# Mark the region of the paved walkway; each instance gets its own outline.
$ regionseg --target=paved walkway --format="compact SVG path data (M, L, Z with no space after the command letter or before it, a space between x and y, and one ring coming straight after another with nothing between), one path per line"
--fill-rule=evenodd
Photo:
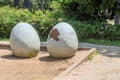
M81 64L69 73L61 77L59 80L119 80L120 78L120 47L112 46L97 45L88 43L85 43L83 42L78 45L81 47L92 47L97 48L97 50L101 53L97 55L90 61L87 61Z

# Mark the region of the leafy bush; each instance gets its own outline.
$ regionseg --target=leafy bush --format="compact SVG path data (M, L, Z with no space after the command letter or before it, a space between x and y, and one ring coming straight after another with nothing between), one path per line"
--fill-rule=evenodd
M0 0L0 6L3 6L8 5L13 6L13 4L14 0Z
M31 9L29 10L35 9L36 10L41 9L41 0L30 0ZM14 0L0 0L0 6L8 6L8 5L12 7L14 6ZM51 0L44 0L44 8L45 10L49 9L52 2ZM19 0L18 7L19 8L24 8L24 0Z
M80 41L82 39L87 39L91 38L96 39L108 39L112 41L115 40L120 40L120 25L116 26L110 25L105 22L104 23L96 22L97 21L89 22L81 22L73 20L67 22L69 23L73 26L76 31L77 35Z
M67 13L71 16L76 18L77 19L82 21L85 20L83 21L96 20L100 20L100 21L106 18L113 18L117 9L116 8L116 1L118 0L108 0L110 1L106 0L69 0L68 2L63 4L63 8L64 8L66 13Z
M34 21L36 18L36 16L34 16L27 10L17 10L13 8L9 8L8 6L6 7L1 7L0 10L0 16L1 14L0 21L0 36L8 37L10 33L12 28L19 22L26 22L31 23L29 22L34 22ZM32 17L32 21L31 19Z
M17 23L22 22L26 22L34 26L37 30L41 37L47 38L48 34L50 30L57 22L62 21L62 17L61 19L62 14L59 14L62 12L52 11L53 12L49 11L45 11L43 14L43 12L39 10L34 12L34 13L29 12L27 9L17 9L11 8L8 6L4 6L6 7L0 7L0 16L1 14L0 21L0 37L9 37L10 35L10 33L12 29Z
M71 18L65 15L62 10L56 9L55 8L59 8L58 7L54 7L54 8L55 10L51 11L45 11L43 12L39 10L40 11L34 11L36 12L32 13L25 9L17 9L11 8L8 6L4 7L1 7L0 10L0 37L9 37L10 35L10 33L12 29L17 23L22 22L26 22L34 26L34 27L38 32L41 38L45 38L46 39L52 27L57 23L63 21L67 22L72 25L76 32L79 39L79 40L84 39L92 38L99 39L105 39L116 40L120 40L120 25L116 26L109 25L105 22L102 22L102 23L94 21L90 22L91 21L87 22L82 22L78 21L73 18Z

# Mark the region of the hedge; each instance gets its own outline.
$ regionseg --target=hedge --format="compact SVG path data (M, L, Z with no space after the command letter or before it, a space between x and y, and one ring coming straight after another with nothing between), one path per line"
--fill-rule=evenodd
M53 14L57 14L55 12L47 11L46 10L43 14L43 12L39 10L40 11L35 11L31 13L32 12L30 12L26 9L18 9L12 8L8 6L4 6L6 7L0 7L0 37L9 37L10 35L10 33L12 29L17 23L22 22L26 22L34 26L35 30L36 28L37 30L41 37L42 36L46 38L51 28L52 27L58 22L60 21L60 17L56 16L60 14L55 15Z
M41 38L47 39L47 37L52 27L57 23L63 21L67 22L72 25L76 32L79 40L84 39L91 38L102 39L119 40L120 40L120 25L117 26L109 25L105 22L95 22L97 21L89 22L81 22L66 16L62 11L58 10L59 11L45 11L43 12L39 10L40 11L36 11L32 12L32 13L25 9L15 9L8 6L4 6L6 7L0 7L0 37L4 38L5 37L9 38L10 34L10 33L12 29L17 23L22 22L26 22L32 25L33 25L33 26L38 32Z

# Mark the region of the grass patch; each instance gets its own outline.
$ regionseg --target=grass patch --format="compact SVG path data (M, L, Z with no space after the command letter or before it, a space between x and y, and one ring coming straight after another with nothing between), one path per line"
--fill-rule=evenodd
M40 38L41 43L42 42L46 42L48 40L45 38Z
M85 40L82 41L86 42L89 42L90 43L102 45L113 46L119 46L120 48L120 41L114 41L106 40L102 40L98 39L100 40L96 39L89 39Z
M0 41L9 41L9 38L0 38Z
M90 60L92 60L93 59L95 55L99 54L99 51L95 50L97 51L95 51L89 55L87 59Z

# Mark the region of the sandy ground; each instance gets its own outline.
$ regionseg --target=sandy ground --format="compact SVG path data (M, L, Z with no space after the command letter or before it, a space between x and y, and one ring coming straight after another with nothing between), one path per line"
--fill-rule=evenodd
M0 50L0 80L52 80L52 79L63 71L72 64L79 58L82 57L82 54L75 54L77 55L72 58L63 60L58 59L54 59L50 57L49 56L49 55L42 52L43 53L38 54L38 56L33 58L27 59L23 59L11 56L11 51L7 50ZM78 46L83 47L96 48L99 50L100 54L94 57L91 61L87 61L81 64L77 67L74 69L69 73L61 77L59 80L119 80L120 78L120 47L112 46L97 45L93 44L85 43L80 43L80 45ZM86 52L82 52L80 53L84 53Z
M83 43L79 44L83 47L84 46L91 47L95 47L99 50L100 54L94 57L91 61L87 61L81 64L69 73L61 77L59 80L119 80L120 78L120 47L110 46L96 45L85 43Z
M67 68L72 64L77 61L77 59L81 58L83 53L86 53L85 49L84 51L78 51L74 57L67 59L56 59L49 57L49 54L45 52L40 52L36 57L32 58L20 58L12 56L12 52L9 50L0 49L0 80L51 80L61 72L63 71Z

